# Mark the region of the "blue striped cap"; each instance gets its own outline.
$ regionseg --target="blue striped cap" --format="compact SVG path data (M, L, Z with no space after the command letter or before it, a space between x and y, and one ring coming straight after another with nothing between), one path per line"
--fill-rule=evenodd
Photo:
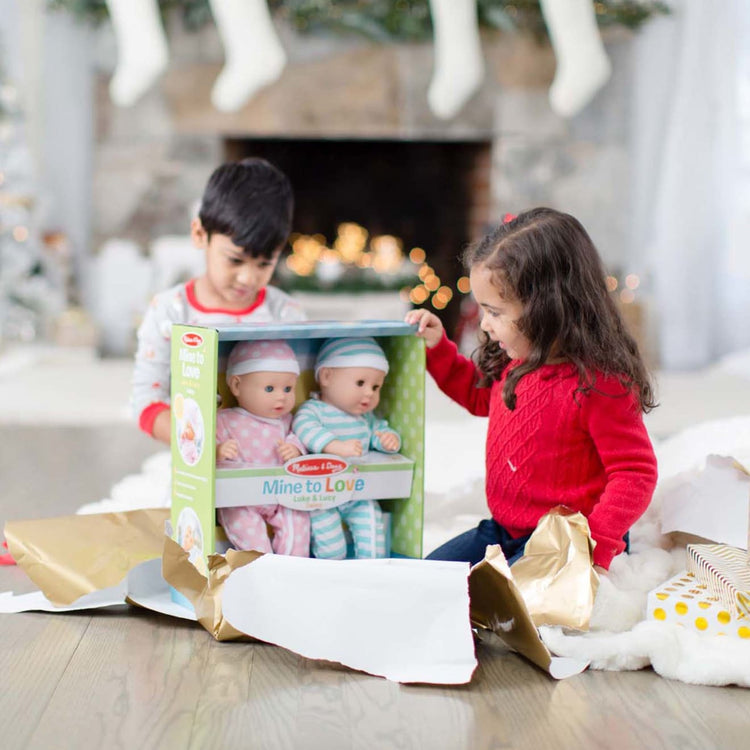
M368 367L382 371L387 374L389 369L389 364L382 349L376 341L370 337L361 338L337 338L327 340L321 347L317 356L314 372L317 381L319 370L323 367L339 368L350 367Z

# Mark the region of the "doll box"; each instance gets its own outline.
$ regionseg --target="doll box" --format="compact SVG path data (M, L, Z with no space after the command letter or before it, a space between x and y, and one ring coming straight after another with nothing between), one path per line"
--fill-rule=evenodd
M353 499L377 499L391 519L391 552L397 556L422 557L424 443L425 343L414 335L415 328L400 321L359 321L355 322L304 322L213 327L176 325L172 329L171 376L172 429L172 523L175 540L194 557L204 558L216 551L215 508L224 506L278 503L301 510L332 507ZM283 339L293 348L301 369L296 388L296 407L315 389L313 370L318 349L328 338L373 336L383 348L390 365L376 413L401 435L400 454L370 453L358 460L323 454L301 456L281 466L217 469L215 443L218 405L231 406L235 401L225 382L225 360L234 343L248 340Z

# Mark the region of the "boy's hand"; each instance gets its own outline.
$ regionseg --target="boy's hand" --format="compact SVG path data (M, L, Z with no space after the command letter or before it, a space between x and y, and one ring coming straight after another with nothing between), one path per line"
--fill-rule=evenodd
M327 444L322 452L329 453L343 457L354 457L362 455L362 445L360 440L356 439L344 440L334 440Z
M217 445L217 460L236 460L239 455L239 446L238 441L234 439L231 439Z
M444 330L443 324L437 316L425 309L418 309L408 312L405 318L405 323L418 325L416 335L424 339L427 347L431 348L437 345L443 336Z
M301 452L294 444L280 440L277 443L279 453L283 462L286 462L301 455Z
M171 441L171 409L167 409L157 414L152 427L152 437L157 440L166 444L169 445Z
M398 450L400 446L400 439L398 435L391 431L376 431L375 434L379 439L382 446L386 451L392 451L394 452Z

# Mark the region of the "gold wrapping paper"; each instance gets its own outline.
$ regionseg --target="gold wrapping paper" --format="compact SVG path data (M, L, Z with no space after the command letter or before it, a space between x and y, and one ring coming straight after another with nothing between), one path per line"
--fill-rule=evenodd
M592 610L599 584L599 578L593 567L593 548L595 544L591 538L587 519L580 512L572 513L559 506L543 516L526 545L524 556L512 566L513 579L523 598L535 625L563 626L580 630L588 630Z
M543 643L532 621L522 596L513 581L510 569L499 545L487 546L485 559L472 568L469 577L470 615L471 621L474 626L492 631L510 647L549 673L551 662L551 655Z
M256 551L243 551L229 550L225 555L213 554L208 557L208 576L203 576L189 560L188 554L180 545L168 536L163 536L162 572L163 578L175 589L189 600L195 610L198 621L217 640L255 640L233 628L225 619L222 610L222 600L224 584L230 574L236 569L251 563L263 554Z
M119 584L136 565L161 555L163 543L164 525L169 516L169 509L149 509L125 512L61 517L7 522L4 531L9 550L18 564L51 602L58 606L67 606L84 595Z

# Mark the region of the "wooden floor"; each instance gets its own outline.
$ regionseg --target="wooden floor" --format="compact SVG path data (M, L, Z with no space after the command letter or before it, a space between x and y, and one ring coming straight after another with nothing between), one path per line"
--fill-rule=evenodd
M407 687L332 665L310 661L274 646L215 642L201 627L132 608L117 610L61 615L37 613L0 616L0 747L7 750L18 748L108 748L325 748L476 749L485 748L744 748L750 746L750 691L736 688L708 688L668 681L649 671L633 673L588 672L564 682L555 682L492 639L478 644L479 667L470 685L457 688ZM112 482L135 470L156 447L126 424L109 427L0 427L0 520L61 515L106 496ZM15 567L0 569L0 590L29 590L24 574Z

